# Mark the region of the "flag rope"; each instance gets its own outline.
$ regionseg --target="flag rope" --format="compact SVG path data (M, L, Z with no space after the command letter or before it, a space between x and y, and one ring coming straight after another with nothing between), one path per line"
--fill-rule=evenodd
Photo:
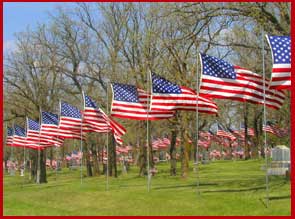
M265 127L266 125L266 115L265 96L265 65L264 46L264 32L263 27L261 31L262 49L262 61L263 79L263 117L263 123ZM265 157L265 174L266 192L266 206L268 209L269 205L269 187L268 168L268 162L267 143L267 137L266 130L264 130L264 147L265 153L264 151Z
M107 150L106 148L107 156L107 161L106 165L107 163L106 170L106 189L108 192L109 188L109 134L107 131L106 141L107 139ZM107 92L106 98L107 100L106 113L107 115L109 110L108 107L109 98L108 100L109 90L109 84L107 84Z
M148 193L150 190L151 179L150 170L150 155L149 138L149 134L150 136L149 129L149 117L148 119L149 113L149 102L147 102L147 111L146 122L146 126L147 132L146 130L147 136L147 187ZM148 95L150 90L149 83L149 71L147 71L147 93ZM150 99L151 101L151 96Z
M80 160L81 158L80 163L80 185L82 185L83 181L83 169L82 171L83 165L83 143L82 139L83 135L83 113L81 113L81 119L80 134L80 158L81 156ZM84 94L82 90L82 95L83 109L84 107Z
M38 156L37 163L38 161L37 166L37 183L40 184L40 176L41 168L40 159L41 161L40 157L41 141L40 136L41 138L40 133L40 129L39 131L38 146ZM39 110L39 114L40 112L39 116L42 115L42 111L40 106ZM39 122L39 127L41 127L41 119Z
M199 123L199 117L198 108L199 110L198 104L199 90L198 92L199 85L199 81L198 83L199 77L199 61L197 57L196 64L196 92L197 96L196 101L196 167L197 189L197 195L201 194L200 193L199 186L199 152L198 141Z

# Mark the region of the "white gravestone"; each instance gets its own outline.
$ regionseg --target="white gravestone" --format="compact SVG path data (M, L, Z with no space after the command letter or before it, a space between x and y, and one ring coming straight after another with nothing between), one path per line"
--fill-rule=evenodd
M268 168L268 174L271 175L285 175L286 173L286 171L290 171L290 149L287 147L283 145L279 145L272 149L271 154L272 162L271 160L270 168Z

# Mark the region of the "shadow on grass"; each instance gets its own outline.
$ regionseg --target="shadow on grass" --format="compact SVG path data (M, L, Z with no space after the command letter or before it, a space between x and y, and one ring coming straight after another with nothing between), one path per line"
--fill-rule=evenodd
M196 187L196 184L190 184L186 185L179 185L171 186L155 187L152 189L156 190L166 189L177 188L181 188L192 187ZM219 184L216 183L200 183L199 186L209 186L213 185L215 186Z
M289 199L292 197L289 195L285 195L287 196L277 196L269 197L269 200L278 200L285 199Z
M204 193L212 193L227 192L238 192L251 191L255 191L265 189L265 186L258 186L260 187L256 187L241 189L231 189L215 190L209 190L201 191Z

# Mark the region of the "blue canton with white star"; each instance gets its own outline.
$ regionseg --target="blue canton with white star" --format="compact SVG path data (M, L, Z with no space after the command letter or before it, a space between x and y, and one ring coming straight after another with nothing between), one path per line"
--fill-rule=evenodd
M59 115L55 114L48 112L42 112L42 124L49 124L58 125L58 116Z
M15 135L23 137L26 137L25 129L17 125L14 125L14 131Z
M84 96L85 100L85 105L86 107L95 108L96 110L97 106L96 103L88 96L86 95Z
M13 136L13 129L9 127L7 127L7 136Z
M80 119L81 118L81 114L79 109L76 107L69 104L65 102L61 102L61 116L67 117L76 118Z
M138 94L136 86L124 84L114 83L112 84L113 88L114 96L114 100L118 101L129 102L138 103L139 101Z
M34 121L35 120L28 119L28 129L31 130L39 131L40 130L40 126L38 122Z
M291 40L289 36L269 36L269 39L272 50L274 62L274 64L290 64L291 62Z
M206 75L215 77L220 78L236 79L236 74L233 65L227 62L222 60L215 57L204 54L201 54L201 57L203 69L203 74Z
M181 88L177 85L167 80L162 77L159 76L154 73L152 73L152 85L153 93L176 94L180 94L182 93Z

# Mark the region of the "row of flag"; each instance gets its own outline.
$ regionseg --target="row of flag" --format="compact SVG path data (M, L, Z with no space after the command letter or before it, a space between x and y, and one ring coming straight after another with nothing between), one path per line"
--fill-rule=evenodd
M40 123L29 118L26 121L26 129L15 124L13 128L9 127L8 126L6 144L9 146L22 147L26 147L34 149L43 149L50 146L61 146L65 139L72 139L85 140L85 133L90 132L107 133L112 132L117 143L122 145L122 135L126 134L126 129L120 124L109 117L103 112L89 96L83 94L84 104L84 110L81 111L76 107L60 100L60 116L50 112L41 112L40 117Z
M202 66L202 74L200 82L200 90L198 94L193 89L183 86L178 85L152 72L151 76L152 88L150 94L141 89L133 85L114 83L112 84L113 96L111 115L115 117L132 119L137 120L152 120L165 119L173 117L176 110L183 110L196 111L197 107L199 112L213 114L217 114L218 107L211 98L228 99L256 104L264 104L268 107L278 109L283 105L285 98L285 94L281 89L289 88L291 84L290 80L291 76L291 62L290 37L286 36L266 36L271 47L274 61L272 79L265 79L260 75L244 68L236 66L215 57L204 54L200 54Z
M290 37L278 36L267 36L268 41L272 49L273 59L273 76L271 80L263 79L260 75L212 56L204 54L200 54L202 66L202 73L199 93L192 89L184 86L180 86L152 72L151 76L152 88L150 93L145 91L133 85L116 83L112 83L113 97L111 109L111 116L120 118L124 118L138 120L156 120L172 118L177 110L197 111L202 113L213 114L218 114L218 108L216 104L211 98L227 99L258 104L262 104L275 109L279 109L283 104L285 98L285 94L281 89L290 88L291 62ZM121 125L103 112L90 97L83 95L84 103L84 110L80 111L77 107L71 105L65 102L60 102L60 116L49 112L41 112L40 124L33 120L27 118L26 129L16 125L12 128L8 128L8 145L15 146L25 145L31 148L41 148L49 146L59 146L63 144L64 139L70 138L75 139L85 140L85 133L90 132L113 132L117 144L122 144L121 136L126 133L126 129ZM236 139L230 132L227 132L220 127L219 134L232 140Z

